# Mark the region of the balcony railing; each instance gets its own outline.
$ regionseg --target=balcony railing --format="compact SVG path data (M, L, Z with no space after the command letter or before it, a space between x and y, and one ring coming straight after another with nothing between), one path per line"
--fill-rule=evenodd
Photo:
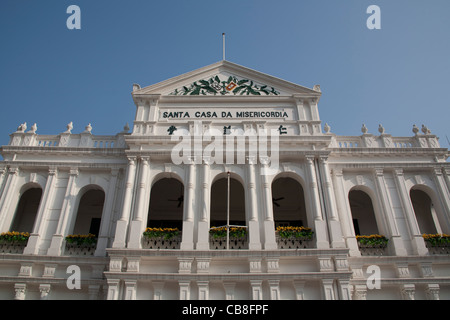
M95 252L96 248L96 243L88 243L90 244L85 243L81 244L73 243L66 243L64 253L64 255L73 256L93 256Z
M248 249L248 243L247 236L243 237L230 237L229 240L229 244L228 249ZM210 245L210 249L215 250L226 250L227 248L227 239L226 237L222 237L216 238L212 236L210 236L210 240L209 241Z
M24 248L26 247L27 243L27 242L20 241L16 242L4 241L0 241L0 253L19 254L23 254Z
M313 248L313 243L312 238L302 238L292 237L286 238L280 237L277 233L276 237L276 241L278 246L278 249L300 249Z
M163 237L148 237L144 236L142 240L142 248L145 249L180 249L181 239L182 241L181 231L180 234L177 236L167 239Z

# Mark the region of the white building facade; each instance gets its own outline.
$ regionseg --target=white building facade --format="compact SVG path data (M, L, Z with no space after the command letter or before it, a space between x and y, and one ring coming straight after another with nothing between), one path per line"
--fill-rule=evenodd
M206 300L411 299L450 299L450 249L444 234L450 234L450 165L447 161L448 149L440 147L438 139L427 127L414 127L409 137L393 137L380 126L374 135L363 124L361 136L337 136L319 117L318 104L322 93L319 86L310 89L225 61L216 63L145 88L133 84L132 96L137 109L133 127L112 136L95 136L89 124L82 133L73 133L73 124L58 135L39 135L35 125L28 129L24 123L11 136L10 143L0 149L5 160L0 163L0 232L5 233L1 240L0 299L85 299ZM243 235L226 238L213 236L216 227L225 225L243 226ZM147 228L162 232L179 231L170 237L146 237ZM297 230L312 230L312 236L286 236L282 230ZM29 232L22 241L7 239L14 232Z

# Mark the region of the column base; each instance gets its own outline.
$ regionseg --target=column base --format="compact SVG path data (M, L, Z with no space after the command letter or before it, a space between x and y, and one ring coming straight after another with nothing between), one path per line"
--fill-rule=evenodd
M319 249L326 249L330 248L330 246L327 234L327 227L325 221L321 220L315 220L314 223L315 228L314 228L316 239L316 248Z
M24 250L23 254L28 255L34 255L38 254L39 248L39 234L30 234L30 236L28 240L27 245L24 249Z
M181 250L193 250L194 248L194 242L193 237L194 229L194 225L193 221L183 221L182 236L182 241L180 247Z
M60 256L62 252L62 248L64 240L64 236L62 235L54 234L56 235L53 235L50 246L47 252L47 255L50 256Z
M199 221L198 226L198 231L196 249L199 250L208 250L210 249L209 244L209 222L205 221Z
M131 222L130 231L130 233L127 247L130 248L136 249L140 249L142 247L141 242L143 231L144 231L143 226L143 221L140 221L136 220Z
M413 249L415 254L420 255L426 255L428 254L428 250L426 247L425 242L422 236L423 235L414 235L411 241L412 243Z
M128 224L128 222L124 220L118 220L116 224L115 239L112 245L112 248L125 248L126 246L126 239Z
M278 249L278 246L276 241L274 220L265 220L264 223L264 249L267 250L274 250Z

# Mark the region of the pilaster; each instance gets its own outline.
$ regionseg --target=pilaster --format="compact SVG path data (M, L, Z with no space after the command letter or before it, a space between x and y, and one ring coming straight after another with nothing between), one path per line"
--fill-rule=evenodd
M394 170L394 178L396 185L401 201L404 213L410 230L411 236L412 246L415 254L420 255L426 255L428 252L425 243L421 234L419 228L410 197L407 190L402 168L401 170L398 168ZM398 256L399 255L407 255L407 254L400 237L399 238L398 242L394 243L394 248Z
M340 223L338 217L336 201L331 178L330 171L327 160L327 157L319 157L320 168L318 169L323 173L323 177L324 195L325 199L324 200L327 212L328 212L327 221L330 231L330 238L331 247L336 248L344 248L345 244L342 237L342 233Z
M15 187L17 182L17 178L19 173L19 169L15 167L9 167L8 170L8 175L7 179L2 195L0 199L0 230L9 230L10 226L13 217L10 211L10 205L12 197L15 191Z
M327 227L322 215L322 210L320 201L318 185L316 176L315 157L309 154L306 158L306 171L308 176L309 182L309 193L314 220L314 225L316 240L316 248L321 249L325 248L329 248L329 243L327 235Z
M382 215L384 223L385 221L388 233L387 237L390 237L389 245L393 250L395 255L399 255L403 256L407 254L403 244L394 215L390 201L387 187L384 176L384 172L382 168L375 168L374 173L375 183L377 191L378 198L381 205L383 215ZM384 232L381 229L380 232ZM380 229L380 226L377 227Z
M145 228L145 225L143 217L146 206L145 202L147 198L147 183L149 180L149 157L141 157L140 162L140 167L139 174L136 178L138 182L136 193L136 203L133 222L131 222L129 239L127 247L130 248L141 248L141 242L142 234Z
M256 164L257 160L256 157L249 157L249 163L246 168L247 169L248 185L247 185L249 197L249 204L248 208L250 209L249 222L249 250L260 250L261 248L260 230L259 226L258 215L259 209L256 188Z
M450 230L450 221L449 223L450 215L450 193L445 181L445 179L441 168L434 168L433 171L433 176L438 192L439 197L443 206L445 213L442 218L445 219L445 228L446 230Z
M126 241L128 225L130 217L133 200L133 194L134 184L136 172L136 157L128 157L127 175L126 182L125 186L124 197L120 219L117 221L116 226L115 239L112 248L126 248Z
M197 242L196 249L201 250L209 250L209 226L210 204L210 161L211 161L209 157L203 157L202 174L202 207L200 211L200 215L198 223L198 229Z
M57 168L49 168L48 175L46 185L41 199L32 233L30 235L27 245L24 249L24 254L38 254L39 250L40 240L40 236L44 233L47 226L45 223L48 219L49 207L53 200L54 191L57 178Z
M347 247L350 249L349 254L351 256L361 256L361 255L356 238L354 229L352 221L352 217L351 210L349 206L348 197L345 191L344 179L344 175L342 169L333 169L332 173L332 177L335 188L334 189L338 215L344 238L346 242Z
M76 180L79 174L78 168L71 168L69 174L69 178L59 220L56 233L53 235L50 247L47 252L47 255L52 255L57 256L61 255L63 248L64 241L64 237L67 236L73 222L75 213L74 211L75 199L76 198L75 193Z
M96 256L106 256L106 249L108 246L110 236L111 224L115 201L117 194L117 183L119 172L119 170L112 170L110 177L107 194L106 194L104 207L102 215L101 224L95 253L93 254Z
M194 219L196 207L197 207L196 188L197 177L196 176L197 167L196 162L199 159L195 158L190 159L190 162L187 166L188 170L187 179L188 183L185 189L184 214L182 240L180 247L181 250L194 250Z

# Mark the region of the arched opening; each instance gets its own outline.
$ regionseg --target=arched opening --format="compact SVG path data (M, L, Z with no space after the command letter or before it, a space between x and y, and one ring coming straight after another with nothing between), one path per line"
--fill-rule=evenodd
M228 183L228 178L220 178L212 184L211 191L210 221L210 226L224 226L227 222L227 205ZM237 180L233 178L230 178L230 202L229 217L230 225L246 226L245 203L245 192L241 183Z
M359 190L351 190L348 197L350 205L353 222L354 230L356 235L368 235L379 234L373 206L372 201L370 197L366 192Z
M304 191L302 185L294 179L289 177L284 177L278 178L272 183L272 192L273 214L275 223L275 227L284 226L308 226L307 216Z
M38 210L42 194L42 189L34 187L27 190L21 195L11 226L10 231L25 232L31 233L32 231Z
M415 214L419 229L422 234L431 234L442 233L439 223L438 218L431 199L426 192L416 189L411 189L410 194L411 201L414 209Z
M79 203L76 218L72 234L79 234L83 235L88 234L92 234L98 237L99 233L101 220L105 198L105 194L103 190L99 189L90 189L85 192L81 197Z
M180 181L174 178L163 178L154 183L151 190L147 226L151 228L177 228L182 231L184 199L184 186Z

